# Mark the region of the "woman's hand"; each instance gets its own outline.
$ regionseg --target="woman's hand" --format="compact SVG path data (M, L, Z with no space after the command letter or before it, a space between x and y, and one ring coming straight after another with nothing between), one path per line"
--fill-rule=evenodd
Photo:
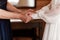
M31 15L37 12L33 11L35 10L30 9L26 11L25 10L26 15Z
M26 11L25 10L25 14L27 18L25 22L26 23L27 23L32 20L32 19L31 15L37 12L33 11L35 10L30 9Z
M35 10L30 9L24 12L21 12L21 16L20 19L26 23L27 23L32 20L32 19L31 15L37 12L33 11Z

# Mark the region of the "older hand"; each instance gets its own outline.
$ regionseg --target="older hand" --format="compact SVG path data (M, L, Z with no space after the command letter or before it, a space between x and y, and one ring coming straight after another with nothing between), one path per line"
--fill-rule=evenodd
M26 19L25 23L27 23L32 20L32 17L28 15L26 15L27 19Z
M20 14L19 18L24 22L26 22L26 18L27 19L26 15Z
M33 19L28 15L22 15L21 13L20 18L23 22L27 23Z

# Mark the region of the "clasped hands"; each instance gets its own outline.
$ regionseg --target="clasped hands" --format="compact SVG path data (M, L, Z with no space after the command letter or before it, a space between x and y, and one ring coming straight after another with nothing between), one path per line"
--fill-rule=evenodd
M29 15L33 15L31 14L35 13L35 11L31 9L28 10L23 12L21 12L21 18L20 18L23 22L27 23L32 20L32 17Z

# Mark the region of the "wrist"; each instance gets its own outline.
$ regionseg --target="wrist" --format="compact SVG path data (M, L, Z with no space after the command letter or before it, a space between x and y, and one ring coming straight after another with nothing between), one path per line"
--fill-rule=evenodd
M22 18L22 14L19 14L16 16L17 18L18 19Z
M22 14L19 14L19 19L23 17Z

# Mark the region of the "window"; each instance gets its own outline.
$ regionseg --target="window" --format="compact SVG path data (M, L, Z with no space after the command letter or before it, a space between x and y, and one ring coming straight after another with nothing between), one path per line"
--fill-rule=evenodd
M7 1L11 3L11 4L16 6L17 7L34 7L35 5L35 0L9 0Z

